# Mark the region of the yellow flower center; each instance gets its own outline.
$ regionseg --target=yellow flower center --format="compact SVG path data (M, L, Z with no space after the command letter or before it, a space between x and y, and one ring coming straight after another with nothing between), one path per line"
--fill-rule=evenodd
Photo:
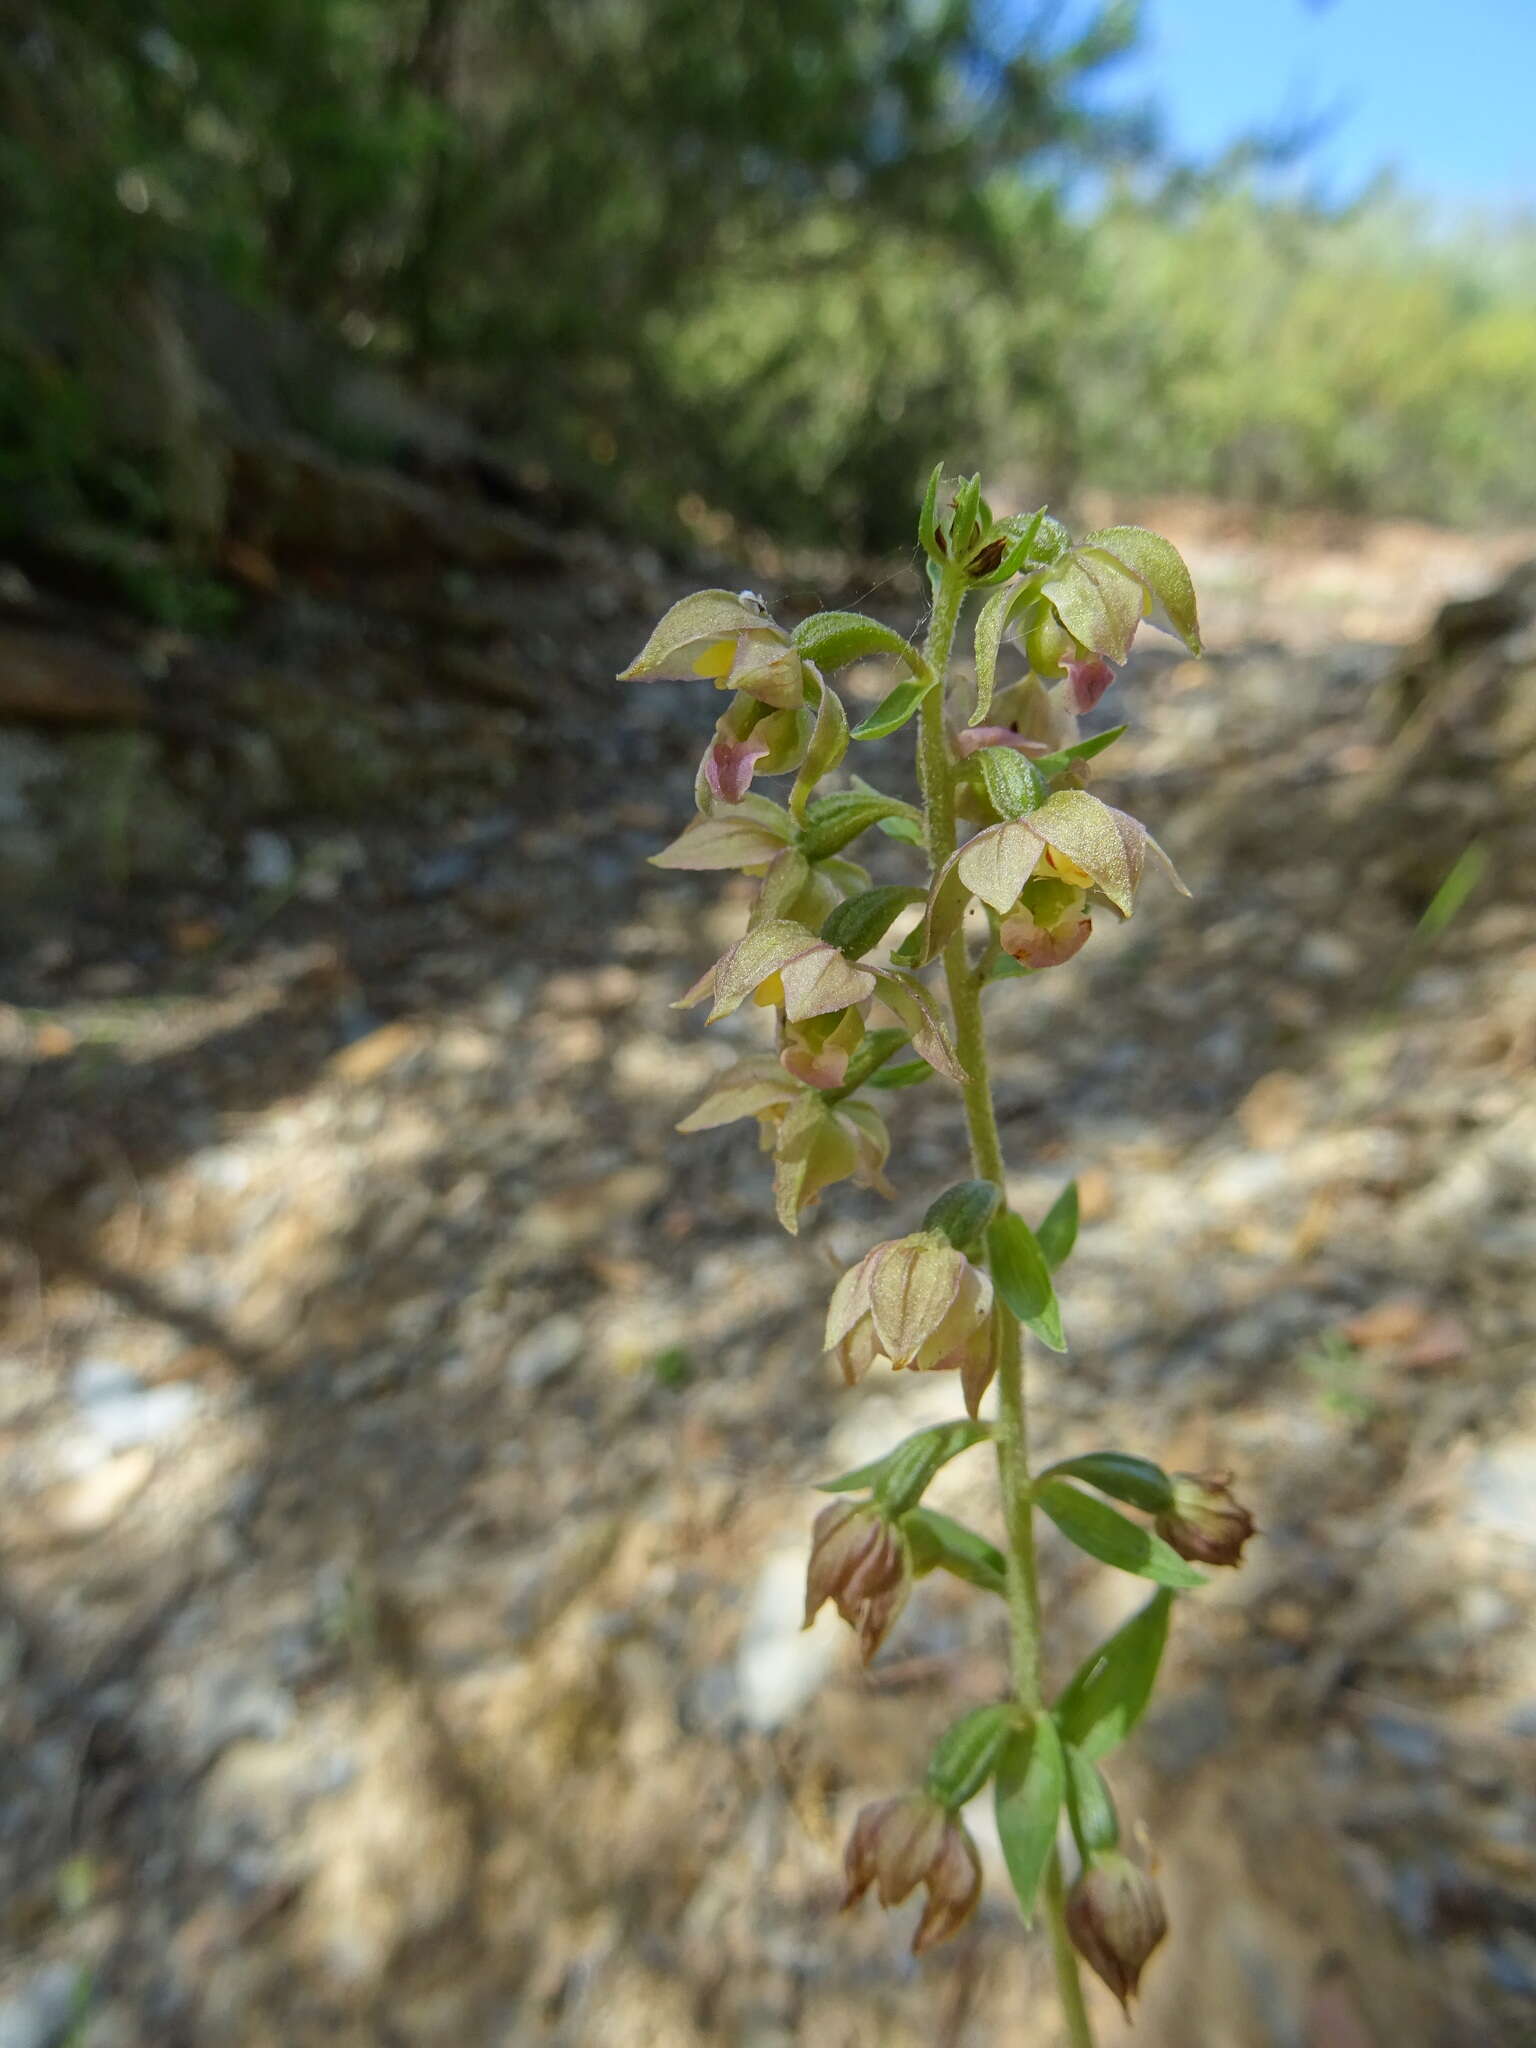
M694 672L701 677L723 678L727 676L735 660L736 644L734 640L726 639L711 644L693 663Z
M1076 888L1087 889L1094 886L1094 877L1070 858L1048 846L1034 872L1038 876L1059 879Z
M754 993L753 1000L756 1005L762 1007L778 1007L784 1005L785 995L781 975L776 971L759 984Z

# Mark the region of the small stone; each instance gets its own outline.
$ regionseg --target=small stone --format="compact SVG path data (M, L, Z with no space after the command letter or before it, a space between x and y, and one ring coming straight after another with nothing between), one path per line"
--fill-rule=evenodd
M63 1481L45 1491L38 1503L42 1514L61 1536L83 1538L107 1528L142 1491L154 1469L155 1455L148 1447L138 1446L125 1450L78 1477Z
M574 1314L564 1313L550 1318L519 1341L509 1354L506 1370L507 1385L518 1391L531 1391L544 1385L572 1366L583 1351L585 1333L581 1319Z
M47 1965L11 1994L0 1999L0 2048L62 2048L81 2013L86 1982L84 1971L65 1962Z
M82 1360L72 1375L72 1393L93 1438L107 1452L113 1454L142 1445L158 1443L184 1427L199 1410L203 1400L197 1388L183 1381L147 1387L135 1374L111 1358L95 1357Z
M830 1608L824 1609L809 1630L803 1628L806 1560L804 1543L774 1552L760 1571L736 1664L736 1680L742 1715L749 1726L765 1733L791 1719L810 1701L828 1675L837 1656L840 1626Z
M296 861L292 846L281 834L260 828L247 834L244 844L244 878L252 888L264 891L286 889L293 879Z

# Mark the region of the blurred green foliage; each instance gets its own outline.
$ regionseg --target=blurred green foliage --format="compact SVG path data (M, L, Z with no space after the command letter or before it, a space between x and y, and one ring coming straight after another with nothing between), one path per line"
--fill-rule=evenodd
M1146 194L1146 123L1104 115L1098 81L1138 31L1131 0L1003 9L983 0L526 0L0 0L0 535L72 519L204 545L218 529L217 422L199 378L189 290L248 315L254 352L285 322L417 380L475 418L523 467L655 531L719 511L782 536L882 545L906 532L908 501L936 446L985 451L987 466L1058 497L1076 481L1474 518L1536 511L1536 472L1520 458L1536 394L1536 231L1445 243L1389 198L1335 217L1240 190ZM291 423L325 432L324 409L298 378Z
M1386 187L1339 213L1263 198L1250 186L1155 204L1122 193L1095 222L1095 254L1101 302L1086 331L1078 405L1083 461L1097 482L1111 487L1192 489L1252 502L1476 522L1536 513L1536 222L1443 228Z

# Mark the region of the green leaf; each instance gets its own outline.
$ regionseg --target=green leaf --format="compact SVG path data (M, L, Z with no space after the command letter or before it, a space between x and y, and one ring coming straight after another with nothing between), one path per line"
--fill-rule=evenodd
M1123 724L1035 760L1033 765L1044 778L1049 779L1065 771L1072 763L1093 758L1125 733L1127 726Z
M1202 653L1196 596L1189 570L1178 550L1166 538L1137 526L1119 526L1099 530L1086 536L1082 546L1109 553L1140 580L1165 613L1172 627L1193 655Z
M1046 513L1039 516L1039 524L1033 543L1031 560L1043 564L1054 564L1072 549L1072 540L1069 530L1058 520Z
M966 1418L921 1429L878 1458L826 1482L819 1482L817 1490L825 1492L848 1492L870 1487L879 1492L882 1485L897 1492L923 1466L928 1471L923 1486L941 1466L966 1449L991 1437L990 1425ZM895 1514L905 1514L921 1495L921 1486L906 1507L896 1508L883 1492L882 1501Z
M938 496L943 474L942 459L933 469L925 493L920 513L919 538L924 551L936 562L941 560L936 542Z
M853 729L851 736L854 740L865 740L882 737L895 732L911 718L934 685L932 678L924 680L910 678L898 683L872 712Z
M1017 1732L1003 1747L995 1769L995 1809L1000 1843L1025 1923L1032 1922L1038 1892L1055 1847L1057 1825L1066 1793L1066 1766L1058 1731L1049 1714L1037 1714L1032 1729Z
M908 844L920 847L924 844L924 831L919 821L905 817L894 817L876 820L877 828L892 839Z
M1074 1247L1079 1225L1079 1208L1078 1187L1075 1179L1065 1186L1051 1207L1036 1234L1040 1248L1053 1273L1062 1265Z
M864 891L836 906L822 924L820 936L839 948L851 959L857 959L876 945L902 910L925 899L925 891L914 885L880 885Z
M1110 1790L1096 1764L1069 1743L1065 1749L1068 1812L1074 1836L1084 1862L1116 1848L1119 1841L1119 1824Z
M922 657L896 630L863 615L844 611L827 611L812 615L795 628L791 638L798 651L821 668L830 672L858 659L880 656L894 656L904 660L916 676L923 677L927 669Z
M1004 819L1020 819L1040 807L1049 794L1048 784L1033 761L1015 749L1003 745L982 748L974 758L981 785L993 809Z
M1064 1740L1092 1762L1104 1758L1123 1742L1144 1713L1151 1698L1168 1635L1173 1597L1171 1591L1161 1590L1087 1658L1057 1700L1054 1712Z
M837 853L870 826L885 818L908 817L920 823L920 815L907 803L866 788L838 792L813 800L808 807L799 845L809 859L820 860Z
M1010 516L994 522L994 534L1008 538L1011 544L996 571L982 581L987 584L1001 584L1009 582L1035 555L1036 543L1046 517L1044 506L1030 517Z
M1179 1591L1205 1583L1205 1575L1191 1567L1170 1545L1105 1504L1062 1480L1049 1478L1036 1484L1035 1501L1069 1540L1102 1563Z
M1061 1352L1067 1348L1049 1265L1036 1238L1023 1219L1010 1211L996 1216L988 1231L989 1264L998 1291L1013 1314L1051 1349Z
M1001 1193L993 1182L985 1180L968 1180L948 1188L930 1205L923 1219L922 1229L941 1231L955 1248L964 1252L975 1245L998 1208Z
M842 1084L838 1089L825 1091L829 1100L839 1100L870 1080L881 1066L909 1041L907 1031L896 1027L885 1027L865 1032L851 1056Z
M1014 1702L1005 1702L976 1708L952 1724L941 1736L932 1754L926 1777L926 1789L947 1808L957 1810L977 1794L992 1775L1001 1750L1015 1729L1020 1710Z
M977 523L981 505L981 475L977 473L960 482L955 492L948 528L955 559L962 560L972 544L972 535Z
M981 1589L1005 1595L1007 1587L1007 1565L1004 1555L996 1546L954 1519L935 1510L918 1507L903 1517L901 1527L907 1532L915 1569L920 1575L940 1568Z
M1056 1463L1040 1474L1040 1478L1069 1477L1083 1480L1100 1491L1149 1513L1158 1514L1169 1510L1173 1503L1173 1486L1168 1474L1155 1463L1135 1455L1113 1451L1086 1454Z
M935 1071L925 1060L917 1059L883 1069L872 1076L868 1085L877 1089L892 1091L916 1086L933 1077Z

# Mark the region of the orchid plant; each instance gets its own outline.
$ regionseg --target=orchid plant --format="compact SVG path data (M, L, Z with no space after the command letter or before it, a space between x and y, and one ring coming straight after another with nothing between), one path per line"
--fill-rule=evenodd
M1195 593L1185 564L1169 541L1133 525L1073 536L1049 514L995 518L976 478L948 480L932 476L918 526L933 594L923 648L860 613L821 611L787 633L752 592L703 591L671 607L623 679L707 677L730 696L695 779L698 814L653 863L662 868L742 871L761 878L746 931L682 999L720 1020L750 1000L772 1017L774 1046L733 1064L679 1128L693 1132L751 1117L772 1155L777 1216L790 1233L827 1187L846 1179L888 1193L886 1104L895 1091L940 1077L960 1091L975 1176L938 1196L916 1232L874 1245L836 1284L826 1319L825 1348L849 1385L878 1369L955 1372L965 1413L832 1480L812 1532L805 1619L831 1600L869 1661L896 1626L915 1578L941 1569L1005 1602L1011 1628L1011 1694L959 1718L937 1742L924 1785L862 1810L845 1853L846 1905L873 1889L884 1907L926 1891L913 1946L919 1953L952 1935L977 1906L982 1866L960 1812L990 1781L1006 1865L1024 1918L1044 1917L1072 2048L1093 2043L1078 1965L1080 1955L1126 2006L1167 1926L1155 1879L1121 1850L1115 1805L1101 1767L1149 1704L1176 1597L1203 1582L1198 1565L1235 1566L1254 1525L1221 1474L1169 1474L1140 1454L1094 1449L1031 1472L1024 1373L1024 1333L1056 1352L1067 1347L1055 1278L1077 1237L1077 1187L1069 1184L1036 1226L1009 1206L981 1005L990 985L1067 965L1087 943L1102 912L1131 917L1149 867L1184 887L1146 827L1089 791L1090 764L1125 728L1081 735L1149 615L1200 653ZM1037 1510L1094 1560L1152 1582L1152 1597L1048 1698L1034 1541ZM990 1442L1001 1490L1003 1547L922 1503L926 1487L947 1461ZM915 722L920 808L841 771L852 746ZM876 884L849 852L872 829L926 852L922 882ZM882 656L901 669L889 695L852 730L831 673ZM974 592L974 695L967 701L950 668L963 610ZM999 687L998 660L1010 641L1024 652L1026 673ZM794 777L782 805L754 786L774 774ZM1069 1889L1058 1841L1065 1820L1076 1865Z

